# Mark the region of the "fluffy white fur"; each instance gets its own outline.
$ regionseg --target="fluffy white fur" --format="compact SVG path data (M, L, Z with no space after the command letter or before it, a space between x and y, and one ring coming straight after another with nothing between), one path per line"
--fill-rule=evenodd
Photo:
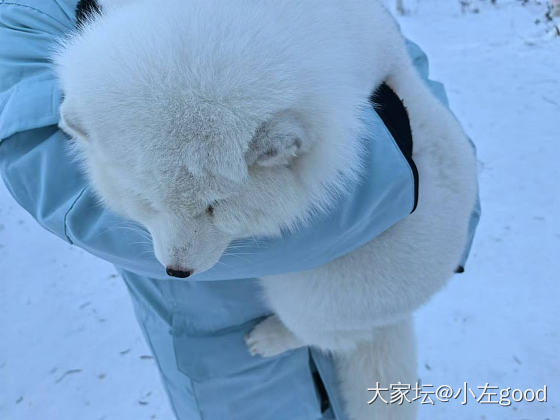
M315 270L263 278L264 293L276 315L263 321L246 338L251 352L267 356L307 344L334 353L349 419L403 420L415 418L414 406L368 404L367 386L416 382L416 362L411 313L430 298L452 276L465 246L468 222L476 194L475 156L455 118L429 93L410 62L399 30L383 6L375 0L238 0L225 2L217 0L104 0L102 16L91 20L77 33L63 41L55 60L65 98L61 109L61 127L76 138L76 148L96 191L108 206L145 226L153 236L156 256L164 266L201 273L214 265L232 240L255 235L274 235L307 219L311 211L327 209L336 193L360 171L360 109L368 104L369 94L385 80L402 98L409 112L414 141L414 157L420 176L420 198L415 212L364 246Z

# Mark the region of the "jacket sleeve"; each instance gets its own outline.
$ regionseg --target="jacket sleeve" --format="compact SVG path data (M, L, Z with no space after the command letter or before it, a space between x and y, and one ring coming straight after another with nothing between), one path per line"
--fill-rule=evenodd
M70 158L65 145L69 139L57 127L61 96L49 58L49 53L58 38L73 30L76 0L28 0L10 1L0 0L0 133L0 173L10 193L42 226L58 236L128 271L154 278L167 278L164 270L146 246L142 233L130 227L130 223L100 206L79 169L79 165ZM331 213L316 216L311 224L293 232L284 232L283 237L244 242L244 256L226 255L218 265L207 272L188 278L194 280L219 280L256 277L278 273L311 269L347 253L369 241L410 212L414 195L410 169L378 115L372 110L365 116L371 139L366 156L368 171L362 181L351 186L349 194L341 198ZM428 63L425 55L414 43L408 43L410 53L420 73L440 99L446 103L445 93L441 84L428 80ZM378 172L391 173L391 182L380 182Z

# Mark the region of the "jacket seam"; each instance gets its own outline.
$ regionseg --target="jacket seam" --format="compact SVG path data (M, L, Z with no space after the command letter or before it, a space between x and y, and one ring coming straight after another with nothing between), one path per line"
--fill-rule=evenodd
M172 410L176 418L179 419L178 410L175 402L171 395L165 382L166 381L165 376L164 370L161 365L159 358L155 356L155 360L158 367L159 372L163 379L164 383L164 388L168 396L168 400L170 404ZM145 334L146 340L152 352L152 354L156 354L155 349L152 338L149 334ZM144 320L139 320L143 327L145 331L148 331ZM194 395L194 388L193 383L191 379L187 377L190 382ZM195 396L195 401L197 404L197 408L200 412L198 405L198 401ZM184 374L178 370L180 374Z
M61 25L66 26L60 21L56 18L49 14L41 10L31 6L18 3L14 2L0 2L0 6L5 6L3 5L12 6L16 6L29 9L33 11L48 17L49 18L58 23Z
M64 218L64 234L67 239L72 245L74 244L68 233L67 219L69 214L73 209L75 205L81 197L86 190L88 188L84 186L76 198L65 213Z

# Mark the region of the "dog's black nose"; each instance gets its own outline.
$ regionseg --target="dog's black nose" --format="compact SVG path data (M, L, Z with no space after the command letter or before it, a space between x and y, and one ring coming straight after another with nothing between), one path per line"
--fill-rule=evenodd
M179 270L169 267L166 268L166 273L170 276L178 278L185 278L189 277L192 273L194 271L190 270Z

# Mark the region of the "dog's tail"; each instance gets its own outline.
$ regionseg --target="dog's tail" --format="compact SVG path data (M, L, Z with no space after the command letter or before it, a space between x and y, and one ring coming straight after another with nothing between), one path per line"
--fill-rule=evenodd
M417 382L416 349L412 316L402 321L375 329L373 340L362 343L351 353L336 355L336 364L341 393L344 400L348 420L412 420L416 418L416 412L417 402L407 402L412 400L414 394L413 390ZM407 399L400 400L403 393Z

